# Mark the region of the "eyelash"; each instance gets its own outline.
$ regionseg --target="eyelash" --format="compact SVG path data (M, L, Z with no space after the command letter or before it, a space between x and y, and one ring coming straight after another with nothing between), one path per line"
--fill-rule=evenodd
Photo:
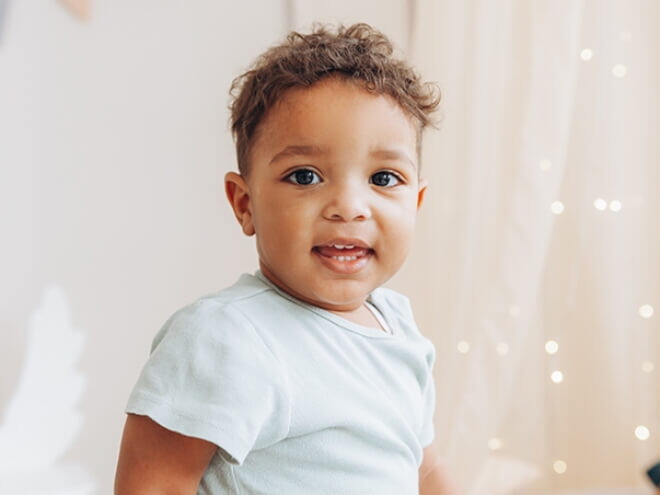
M393 172L389 171L380 171L370 176L370 183L371 183L380 187L388 188L404 183L401 177ZM373 178L380 175L384 175L394 179L397 181L395 184L383 185L375 184Z
M305 186L317 184L321 182L320 177L316 172L310 169L306 168L302 168L293 171L286 176L285 180L292 183L296 185ZM313 174L318 181L317 182L303 183L298 182L293 179L295 178L299 178L302 173Z
M308 168L301 168L294 171L285 176L284 180L285 180L296 185L305 186L314 185L322 182L322 181L318 173ZM369 183L373 184L379 187L385 188L389 188L404 183L403 179L397 174L391 171L386 170L374 173L369 179ZM395 180L395 184L382 185L374 183L374 177L384 175ZM300 182L301 176L303 174L313 174L310 182Z

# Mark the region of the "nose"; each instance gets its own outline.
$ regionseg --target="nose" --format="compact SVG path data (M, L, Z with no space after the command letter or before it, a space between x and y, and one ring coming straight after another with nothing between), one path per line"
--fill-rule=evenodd
M326 204L323 210L323 216L326 220L351 222L352 221L363 221L369 219L372 215L371 208L368 201L368 191L358 185L343 184L326 192L328 193Z

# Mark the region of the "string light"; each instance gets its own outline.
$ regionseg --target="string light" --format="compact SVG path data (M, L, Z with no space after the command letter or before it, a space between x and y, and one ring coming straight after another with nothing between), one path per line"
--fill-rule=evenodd
M500 450L502 447L502 441L498 438L491 438L488 442L488 446L490 450L495 451Z
M563 474L566 472L567 468L567 463L562 460L556 460L553 464L553 470L558 474Z
M548 354L552 355L557 353L559 347L557 342L553 340L548 340L545 345L545 349Z
M618 78L624 78L627 73L627 68L625 65L621 64L616 64L618 65L613 66L612 71L613 75Z
M641 317L647 319L652 317L654 313L654 308L650 305L648 304L644 304L646 305L642 305L639 309L639 313Z
M650 436L650 432L648 428L644 425L640 425L635 428L635 435L638 439L643 441L647 440Z
M594 206L597 210L602 211L604 211L607 207L607 201L601 198L597 198L594 202Z
M622 205L620 201L618 200L612 200L610 203L609 207L611 211L616 212L620 211L622 207Z
M654 366L653 362L649 361L644 361L646 362L642 363L642 371L644 371L646 373L650 373L654 371Z
M591 49L587 48L586 48L581 51L580 56L582 59L583 60L587 61L591 59L593 56L593 52Z
M558 215L564 212L564 206L562 202L560 201L556 201L551 204L551 209L552 213Z
M555 383L559 384L559 383L563 382L564 377L562 372L558 370L552 372L551 376L551 380Z
M457 348L460 353L465 354L469 352L470 350L470 344L466 341L461 341L457 344Z
M539 168L543 171L548 171L550 170L552 166L552 162L548 159L544 159L539 162Z
M598 211L610 211L614 213L622 211L622 203L619 199L607 200L601 197L596 197L593 202L594 208ZM612 76L619 79L627 77L628 66L619 62L611 67ZM648 440L651 435L649 428L643 425L637 425L634 431L635 437L642 441ZM552 464L553 471L558 475L562 475L567 472L568 465L564 460L556 459ZM556 340L547 340L544 345L545 351L548 355L554 355L558 353L559 345ZM648 319L654 315L654 308L649 304L643 304L638 309L640 317ZM550 211L556 215L564 214L565 206L561 201L553 201L550 206ZM551 381L558 385L564 381L564 374L559 369L550 372ZM579 53L580 58L586 62L592 60L594 56L594 52L591 48L585 47ZM553 163L548 159L542 159L537 163L540 170L546 172L551 170ZM502 441L498 438L491 438L488 442L489 449L495 451L502 448ZM641 365L641 370L645 373L652 373L655 368L654 363L650 360L646 360ZM628 43L632 40L632 33L624 30L618 33L618 37L621 42ZM509 346L503 342L499 342L496 347L498 354L503 355L508 352ZM509 308L509 316L518 317L521 309L512 304ZM628 209L636 207L631 198L630 203L626 205Z
M509 345L504 342L499 342L496 347L496 351L499 355L503 356L509 353Z

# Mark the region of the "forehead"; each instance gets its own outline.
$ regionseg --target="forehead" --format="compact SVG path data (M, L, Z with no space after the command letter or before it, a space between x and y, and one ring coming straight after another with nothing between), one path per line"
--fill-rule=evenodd
M282 93L269 112L264 117L265 121L272 113L293 114L300 112L330 112L339 105L359 106L361 113L379 111L384 111L404 120L409 124L414 126L414 119L406 113L393 97L384 93L378 93L367 90L365 86L366 82L358 79L354 80L337 76L330 76L308 87L297 86L287 89Z
M407 114L395 100L388 95L369 92L361 84L337 78L328 78L308 87L297 87L287 90L266 114L259 125L253 144L256 152L263 151L263 148L295 146L308 146L325 148L342 147L363 148L392 146L396 148L412 148L414 157L418 138L418 129L414 118Z

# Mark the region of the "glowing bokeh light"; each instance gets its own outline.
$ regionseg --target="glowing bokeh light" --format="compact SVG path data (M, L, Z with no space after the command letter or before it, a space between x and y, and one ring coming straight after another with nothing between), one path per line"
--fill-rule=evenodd
M502 441L498 438L491 438L488 442L488 446L490 450L496 451L501 449L502 447Z
M509 348L508 344L504 342L499 342L496 347L496 351L499 355L503 356L509 353Z
M548 340L545 345L545 349L547 353L552 355L557 353L559 347L557 342L553 340Z
M593 56L593 50L589 49L590 48L586 48L581 51L580 56L582 59L583 60L587 61L591 59Z
M594 206L596 209L600 211L604 211L607 207L607 201L601 198L597 198L594 202Z
M622 64L618 64L612 67L612 73L615 77L619 78L622 78L626 76L627 72L627 67Z
M470 350L470 344L466 341L461 341L457 344L457 348L460 353L465 354L469 352Z
M638 439L643 441L647 440L650 436L650 432L648 428L644 425L640 425L635 428L635 435Z
M563 474L566 472L567 468L567 463L562 460L556 460L553 464L553 470L558 474Z
M559 383L563 382L564 376L562 372L558 370L552 372L551 376L551 380L555 383L559 384Z
M654 313L654 308L649 304L644 304L646 305L642 305L639 309L639 313L642 318L646 318L647 319L652 317Z
M556 201L552 203L550 208L552 212L553 213L558 215L563 213L564 209L565 209L563 203L560 201Z

